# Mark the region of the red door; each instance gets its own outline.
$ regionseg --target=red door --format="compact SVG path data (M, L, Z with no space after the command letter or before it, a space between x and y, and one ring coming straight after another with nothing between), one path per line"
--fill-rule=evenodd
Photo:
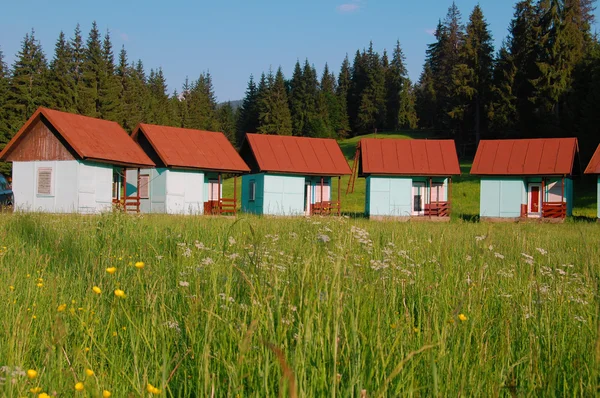
M530 196L531 200L531 212L534 213L539 213L540 209L539 210L540 194L540 187L535 185L531 186Z

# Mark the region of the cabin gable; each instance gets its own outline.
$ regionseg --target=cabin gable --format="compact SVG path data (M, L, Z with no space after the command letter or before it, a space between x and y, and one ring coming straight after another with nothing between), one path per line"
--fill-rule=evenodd
M34 122L22 136L19 143L7 154L6 161L10 162L37 161L62 161L75 160L76 156L75 152L70 150L68 146L56 131L42 116L35 122Z

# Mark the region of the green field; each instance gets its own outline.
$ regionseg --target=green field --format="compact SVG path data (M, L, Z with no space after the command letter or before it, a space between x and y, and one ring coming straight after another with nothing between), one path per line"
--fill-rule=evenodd
M26 397L30 390L73 397L75 384L82 381L84 389L78 396L99 396L106 389L115 397L144 396L149 382L165 396L360 396L364 389L366 396L594 396L598 391L600 348L598 341L598 293L600 248L596 223L535 224L437 223L393 223L344 218L274 219L242 216L238 218L104 215L100 216L61 216L9 214L0 217L1 245L0 260L0 344L0 396ZM31 368L39 375L30 381L23 373ZM124 290L125 298L115 297L114 289ZM139 260L146 263L141 270L132 265ZM116 266L114 275L105 270Z
M600 376L599 299L600 274L600 226L595 221L595 195L592 184L582 181L574 218L562 224L472 222L478 214L478 181L465 175L454 184L454 216L450 223L412 223L372 222L360 216L364 199L364 180L358 180L356 193L343 198L345 217L272 218L241 215L236 218L108 214L94 216L0 213L0 331L0 397L38 396L127 397L159 395L173 397L269 397L522 396L598 396ZM341 144L347 156L354 151L351 139ZM38 372L29 379L27 370Z

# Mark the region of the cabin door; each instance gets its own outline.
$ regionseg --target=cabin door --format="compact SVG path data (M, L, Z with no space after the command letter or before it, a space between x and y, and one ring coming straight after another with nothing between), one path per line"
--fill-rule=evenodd
M311 182L306 180L305 185L305 195L304 193L305 201L304 212L306 216L310 216L311 214L312 194L312 189Z
M529 183L528 186L528 217L537 217L541 216L542 197L541 192L541 183Z
M208 199L204 207L205 214L213 214L218 213L219 202L220 194L219 189L220 191L220 185L218 179L209 179L208 184Z
M425 182L413 182L412 191L412 215L420 216L424 215L425 201L426 197L425 192Z

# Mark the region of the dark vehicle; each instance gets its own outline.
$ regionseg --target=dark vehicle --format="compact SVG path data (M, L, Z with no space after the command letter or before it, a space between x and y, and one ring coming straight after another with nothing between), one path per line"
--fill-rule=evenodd
M0 174L0 205L8 206L13 204L13 194L12 187L10 183L4 175Z

